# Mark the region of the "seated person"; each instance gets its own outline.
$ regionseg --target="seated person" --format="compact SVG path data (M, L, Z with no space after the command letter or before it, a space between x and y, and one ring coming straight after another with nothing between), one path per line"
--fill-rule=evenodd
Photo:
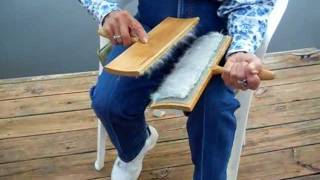
M239 107L239 103L235 98L233 89L257 89L261 81L257 75L261 69L261 60L254 55L255 50L261 45L266 29L268 16L274 6L275 0L227 0L223 1L213 0L139 0L138 13L134 16L124 10L120 9L116 1L108 0L79 0L88 11L98 19L113 45L112 49L107 58L107 62L111 61L132 44L131 37L138 37L142 43L148 43L147 32L168 16L181 18L200 17L200 21L195 33L198 37L211 31L226 32L234 38L227 53L224 67L225 71L221 76L217 76L211 80L193 111L188 115L187 128L192 159L194 166L193 180L225 180L227 166L230 155L236 128L235 110ZM142 169L142 162L145 154L153 148L158 138L158 134L155 128L147 124L143 113L150 101L150 94L156 90L162 79L169 73L170 64L157 69L149 76L142 76L138 78L122 77L105 72L100 75L96 85L91 90L92 107L106 129L112 142L116 149L118 154L113 167L111 176L111 180L137 180ZM176 58L179 54L175 54L170 58Z

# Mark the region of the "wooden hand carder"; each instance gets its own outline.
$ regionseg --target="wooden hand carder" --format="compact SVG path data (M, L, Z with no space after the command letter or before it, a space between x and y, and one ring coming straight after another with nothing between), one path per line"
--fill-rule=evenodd
M160 109L177 109L187 111L192 111L212 76L223 73L223 68L218 65L224 56L232 40L231 36L226 36L219 33L211 32L196 39L190 46L179 60L171 74L167 76L158 89L151 97L152 101L149 107ZM172 18L167 18L148 33L150 39L146 45L140 42L135 43L110 63L105 66L106 70L110 73L127 76L141 76L153 66L168 51L183 39L199 22L199 18L184 19ZM274 74L270 71L263 69L258 75L261 80L270 80L274 78Z
M116 58L110 63L105 66L105 69L109 72L115 74L129 76L140 76L142 75L155 63L169 50L181 40L188 33L198 24L200 18L194 18L184 19L174 18L168 17L148 33L148 43L145 44L138 41L131 46L124 52Z

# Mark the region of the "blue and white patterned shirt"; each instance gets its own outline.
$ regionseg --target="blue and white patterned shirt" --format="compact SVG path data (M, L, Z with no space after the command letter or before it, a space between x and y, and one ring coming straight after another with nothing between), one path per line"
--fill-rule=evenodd
M254 53L256 49L260 46L265 34L267 26L268 16L272 9L276 0L224 0L223 4L220 7L217 12L219 16L224 17L228 17L228 33L234 38L227 54L232 54L232 53L241 51L245 52ZM82 5L87 8L90 13L101 23L106 15L115 10L120 10L119 6L118 1L112 0L78 0Z

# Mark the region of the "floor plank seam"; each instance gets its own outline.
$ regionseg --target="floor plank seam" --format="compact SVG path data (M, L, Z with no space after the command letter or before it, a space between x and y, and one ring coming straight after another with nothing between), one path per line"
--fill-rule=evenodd
M87 93L85 92L89 93L89 91L88 90L85 90L81 91L76 91L72 92L60 93L53 94L37 95L33 96L21 97L14 98L4 99L0 99L0 103L2 101L11 101L15 100L28 99L34 98L45 97L56 96L63 95L74 94ZM89 94L88 95L89 97Z
M266 154L274 152L282 151L286 150L290 150L298 148L307 147L309 146L320 145L320 142L315 142L317 143L312 143L301 145L296 146L292 146L284 148L275 149L275 150L262 151L260 152L247 154L243 155L243 151L244 152L243 150L242 153L241 157L256 156L254 155ZM243 149L245 149L246 146L243 146Z
M93 109L88 107L89 108L83 108L70 110L62 111L51 112L41 113L28 114L24 115L14 116L0 117L0 120L3 119L15 118L22 117L27 117L39 115L51 114L58 113L70 112L84 110L86 110ZM270 106L282 104L287 103L297 102L301 101L312 100L316 100L320 98L320 96L318 97L307 98L297 99L286 101L280 102L267 104L261 105L258 106Z
M24 138L40 136L51 135L64 133L73 132L82 131L97 129L97 127L91 127L89 128L77 129L62 131L56 132L52 132L36 134L20 136L16 137L0 138L0 142L2 140L6 140L15 139ZM174 119L178 118L182 118L185 116L179 116L175 117L171 117L165 118L153 119L146 121L149 122L158 121L162 121ZM177 128L180 129L184 129L182 128Z
M271 87L276 87L280 86L289 85L298 84L298 85L303 83L307 83L311 82L320 81L320 76L319 79L309 80L297 82L286 83L280 84L268 85L264 85L258 88Z
M299 99L295 99L287 101L273 103L260 105L254 107L256 107L271 106L283 104L287 104L295 102L305 101L312 100L316 100L320 99L320 95L319 97L305 98ZM255 104L256 103L252 103L252 108ZM255 98L257 98L256 96Z
M88 90L74 91L70 92L58 93L51 94L37 95L32 96L18 97L14 98L0 99L0 103L2 101L8 101L17 100L26 99L35 98L44 97L57 96L62 95L75 94L84 93L88 92L89 94L89 88ZM286 85L298 84L302 83L306 83L311 82L320 81L320 77L319 79L309 80L286 83L279 84L267 85L260 86L260 88L271 87L276 87Z
M152 171L157 171L165 169L176 168L187 166L190 166L194 164L191 163L183 163L183 164L168 166L161 167L157 168L153 168L142 170L142 173L146 173ZM90 178L87 180L92 180L104 178L110 177L110 175L106 174L106 176L98 177L94 178Z
M305 67L319 65L320 64L320 60L319 63L310 64L306 64L296 65L288 67L273 68L270 68L270 70L275 71L285 70L289 70L295 68ZM272 64L264 64L267 65L271 65L275 63L270 63Z
M20 81L19 78L18 78L0 79L0 87L1 85L14 84L26 83L33 82L48 81L60 79L69 79L85 77L96 76L98 75L98 71L92 71L92 75L91 73L81 72L79 73L84 73L83 75L75 73L62 74L50 75L43 75L43 77L47 76L50 78L46 79L47 78L41 79L37 79L37 76L34 76L35 79L33 81L33 76L29 77L22 77L22 78ZM49 77L51 76L59 76L57 77ZM17 82L13 81L16 80L17 80ZM65 76L67 77L62 77ZM5 82L8 81L10 82Z
M288 122L279 124L275 124L264 126L255 127L251 128L248 128L245 130L250 131L257 130L267 128L279 126L294 124L303 123L310 121L316 121L320 120L320 117L312 119L298 121L292 122ZM250 120L249 118L249 122L250 124Z
M297 176L289 178L284 178L279 180L294 180L298 178L311 177L316 175L320 175L320 172L315 172L317 173L313 173L301 176Z
M33 158L22 160L6 162L0 162L0 165L16 163L26 162L29 161L38 160L47 159L51 159L59 157L63 157L77 155L92 153L96 152L96 148L95 150L92 150L80 152L74 153L64 154L52 156L47 156L43 157ZM187 138L181 138L177 139L174 139L170 140L160 141L156 144L159 145L167 143L171 144L172 143L177 143L182 142L187 140ZM106 153L107 155L107 151L112 151L116 149L112 146L110 147L112 148L105 148Z
M52 112L40 113L28 114L24 115L12 116L4 117L0 117L0 120L5 119L18 118L29 117L41 115L48 115L58 113L64 113L78 111L90 110L92 108L83 108L79 109L75 109L71 110L60 111Z

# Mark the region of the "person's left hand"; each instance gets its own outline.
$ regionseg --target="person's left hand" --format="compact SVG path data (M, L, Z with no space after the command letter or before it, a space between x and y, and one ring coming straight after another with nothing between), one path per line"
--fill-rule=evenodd
M254 90L258 88L260 84L260 79L257 74L261 71L262 67L261 61L259 58L252 54L248 53L238 52L228 57L224 66L224 71L222 74L222 78L227 86L232 87L230 88L245 90L249 89Z

